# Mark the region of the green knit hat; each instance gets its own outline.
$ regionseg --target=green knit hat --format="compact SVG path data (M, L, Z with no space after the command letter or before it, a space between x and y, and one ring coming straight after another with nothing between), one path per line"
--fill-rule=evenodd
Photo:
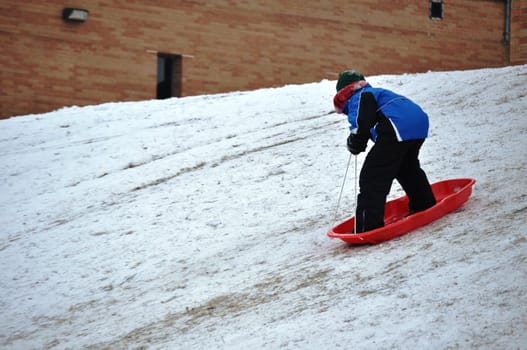
M339 76L336 87L337 92L339 91L346 86L354 82L362 80L366 80L363 74L354 70L347 70L339 74Z

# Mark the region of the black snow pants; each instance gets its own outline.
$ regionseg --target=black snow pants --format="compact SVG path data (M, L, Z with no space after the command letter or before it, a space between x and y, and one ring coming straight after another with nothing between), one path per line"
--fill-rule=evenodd
M360 173L359 182L360 191L357 202L356 219L356 233L367 231L384 226L384 206L394 179L397 180L409 198L409 211L414 212L423 211L435 205L436 201L425 173L421 168L418 158L419 151L424 141L424 139L399 142L376 142L367 155Z

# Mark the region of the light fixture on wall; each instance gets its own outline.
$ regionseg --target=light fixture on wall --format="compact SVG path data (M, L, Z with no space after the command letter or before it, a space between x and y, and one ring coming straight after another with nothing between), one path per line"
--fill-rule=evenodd
M62 13L62 17L64 21L68 22L81 23L86 21L87 20L89 11L85 9L77 8L64 8Z

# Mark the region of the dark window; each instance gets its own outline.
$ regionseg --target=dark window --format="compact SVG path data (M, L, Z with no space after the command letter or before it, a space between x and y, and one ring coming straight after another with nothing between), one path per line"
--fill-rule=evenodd
M173 97L181 97L182 64L182 59L181 55L162 54L158 54L157 65L157 99L163 99Z
M431 0L430 3L430 18L435 19L442 19L443 17L443 4L442 0Z

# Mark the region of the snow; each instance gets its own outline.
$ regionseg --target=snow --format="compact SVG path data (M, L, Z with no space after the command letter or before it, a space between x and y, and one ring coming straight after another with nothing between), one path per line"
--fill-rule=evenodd
M350 165L340 206L336 207L349 156L344 143L349 130L345 117L332 112L333 81L224 94L65 108L46 114L23 116L0 121L0 315L0 347L7 349L149 348L165 349L527 349L527 138L527 65L488 69L368 77L371 84L391 89L419 102L431 118L430 136L422 148L421 162L431 182L458 177L471 177L477 180L472 197L461 209L397 239L377 245L353 247L325 235L331 225L351 215L354 207L354 161ZM403 194L394 182L390 199ZM359 168L365 156L358 156Z

